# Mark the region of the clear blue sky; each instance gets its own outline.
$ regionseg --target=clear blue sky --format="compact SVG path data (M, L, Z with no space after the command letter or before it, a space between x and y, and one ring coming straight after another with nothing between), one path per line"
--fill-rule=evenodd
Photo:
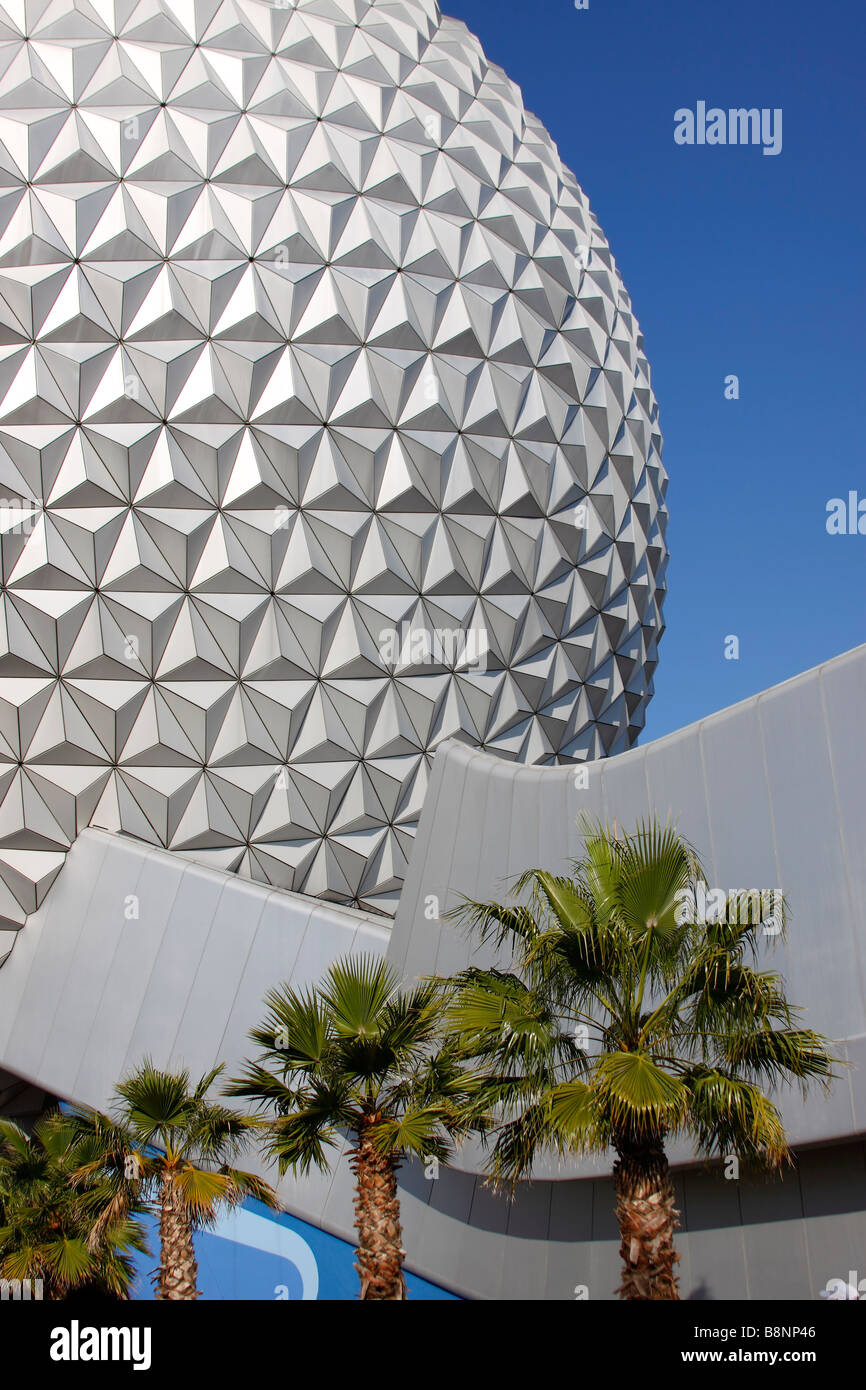
M854 490L866 500L864 301L866 132L866 9L860 0L726 0L590 0L589 11L576 11L572 0L444 0L443 9L464 21L522 89L527 106L544 121L583 187L609 239L641 324L661 409L671 513L668 621L645 738L655 738L866 641L866 536L828 536L825 504ZM757 148L676 146L673 112L701 101L715 107L783 108L783 150L776 158ZM740 637L740 661L725 661L722 642L729 633ZM724 378L739 375L740 401L724 400Z

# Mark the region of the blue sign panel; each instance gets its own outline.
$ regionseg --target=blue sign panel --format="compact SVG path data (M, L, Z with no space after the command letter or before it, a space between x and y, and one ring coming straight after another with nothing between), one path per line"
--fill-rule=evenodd
M355 1246L287 1214L273 1212L252 1199L221 1219L212 1230L198 1232L195 1237L199 1289L204 1300L352 1300L358 1298L359 1280L354 1266ZM149 1217L144 1219L152 1254L135 1256L138 1273L133 1299L145 1300L154 1299L152 1276L159 1257L158 1219ZM456 1296L409 1272L405 1274L410 1300L453 1300Z

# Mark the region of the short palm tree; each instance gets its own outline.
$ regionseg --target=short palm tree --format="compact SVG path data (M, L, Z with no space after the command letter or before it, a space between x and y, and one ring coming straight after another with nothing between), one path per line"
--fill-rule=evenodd
M148 1252L144 1229L138 1217L141 1205L130 1201L122 1213L114 1210L112 1188L101 1173L79 1176L82 1154L74 1119L56 1110L40 1118L29 1135L12 1121L0 1121L0 1278L41 1284L44 1298L61 1299L75 1293L100 1294L126 1300L135 1277L134 1252Z
M466 901L453 913L487 940L511 951L500 969L468 969L453 981L451 1020L464 1056L484 1064L500 1123L489 1161L494 1180L511 1182L529 1174L537 1153L616 1152L614 1169L623 1274L619 1295L627 1299L677 1299L674 1235L678 1217L665 1149L666 1139L682 1133L705 1155L733 1155L774 1168L790 1157L781 1117L765 1090L787 1081L830 1080L833 1066L823 1038L800 1026L778 975L755 968L762 929L756 913L726 912L724 922L699 926L693 907L703 872L694 851L674 830L653 820L624 835L589 822L584 826L585 854L568 878L532 869L514 885L517 896L530 889L529 905ZM786 912L780 895L775 895L775 931L784 932Z
M442 1004L437 986L426 982L402 993L398 976L383 960L359 954L333 963L319 988L301 992L285 987L271 991L264 1000L268 1010L264 1024L249 1034L263 1052L230 1087L231 1095L248 1097L272 1112L267 1147L283 1172L307 1173L314 1166L325 1171L347 1135L351 1138L351 1165L356 1181L355 1207L361 1299L367 1300L404 1300L406 1296L397 1176L401 1161L409 1154L443 1163L452 1154L454 1142L485 1122L472 1097L472 1077L457 1060L455 1045L441 1046L436 1042Z
M79 1172L84 1177L97 1174L112 1185L113 1211L121 1214L133 1200L145 1201L159 1215L160 1259L156 1280L159 1300L192 1300L198 1297L194 1231L213 1226L221 1213L252 1197L272 1207L277 1204L272 1188L260 1177L232 1166L232 1161L251 1143L258 1127L255 1121L209 1098L208 1093L223 1070L215 1067L192 1085L188 1070L160 1071L146 1058L141 1067L116 1087L117 1100L110 1116L84 1109L75 1111L79 1140L87 1148Z

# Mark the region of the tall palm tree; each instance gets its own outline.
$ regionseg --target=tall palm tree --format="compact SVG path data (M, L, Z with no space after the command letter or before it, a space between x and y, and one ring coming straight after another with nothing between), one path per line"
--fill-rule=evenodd
M42 1284L42 1294L49 1299L62 1299L76 1293L100 1294L126 1299L135 1276L133 1252L147 1252L148 1246L140 1219L141 1205L131 1201L121 1213L113 1209L112 1188L100 1172L82 1177L79 1172L83 1156L74 1119L55 1110L38 1119L30 1135L12 1121L0 1121L0 1278Z
M83 1177L98 1173L111 1185L114 1213L122 1213L132 1200L143 1200L159 1212L160 1262L157 1273L157 1297L162 1300L195 1300L198 1296L194 1231L214 1225L219 1215L251 1196L274 1208L276 1201L272 1188L260 1177L232 1166L232 1160L249 1145L258 1127L256 1121L209 1098L208 1093L224 1068L214 1067L192 1086L188 1069L170 1072L157 1069L149 1058L117 1087L112 1116L82 1109L74 1112L80 1142L88 1146L78 1173Z
M457 1059L455 1046L436 1043L442 1003L438 986L428 982L402 993L396 972L381 959L358 955L332 963L320 988L299 992L286 987L270 991L265 1000L268 1011L264 1024L249 1035L263 1052L230 1087L229 1094L247 1097L273 1113L266 1145L283 1172L308 1173L313 1166L325 1171L345 1136L351 1136L351 1165L356 1185L355 1209L361 1298L365 1300L402 1300L406 1298L397 1175L401 1161L409 1154L443 1163L450 1156L455 1141L485 1123L472 1097L472 1077Z
M489 1161L493 1178L513 1183L530 1173L537 1153L616 1152L614 1171L623 1272L619 1295L626 1299L677 1299L674 1236L678 1216L665 1148L667 1138L685 1134L703 1155L732 1155L773 1168L790 1158L781 1117L764 1089L789 1081L831 1080L833 1061L821 1036L800 1026L779 975L755 968L763 926L737 902L727 902L724 922L701 924L694 909L705 876L693 849L674 830L653 820L624 835L589 822L584 826L585 854L569 878L531 869L514 886L517 896L531 888L529 904L466 901L453 913L486 940L511 951L498 969L468 969L454 979L450 1022L460 1041L461 1055L484 1064L500 1123ZM776 894L773 934L783 935L787 910Z

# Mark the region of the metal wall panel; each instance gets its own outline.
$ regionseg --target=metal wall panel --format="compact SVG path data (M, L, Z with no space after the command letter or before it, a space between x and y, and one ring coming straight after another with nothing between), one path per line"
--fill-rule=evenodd
M792 1000L803 1008L809 1025L837 1039L840 1057L862 1058L866 1026L862 965L866 952L866 919L859 907L866 882L866 775L858 782L861 754L854 755L857 778L839 775L846 748L861 748L866 669L866 646L644 748L585 766L589 785L579 790L574 768L525 769L454 742L443 744L436 757L432 781L437 797L447 797L447 814L423 812L419 830L419 859L413 866L413 900L399 904L388 955L411 974L463 968L475 951L472 941L449 926L425 919L415 906L430 884L452 904L462 894L502 899L508 882L520 869L536 865L563 873L582 848L577 822L583 812L630 826L651 810L673 818L699 851L716 887L785 890L793 910L789 942L767 954L768 965L787 976ZM827 1097L815 1091L804 1104L798 1092L787 1091L778 1098L795 1144L855 1135L863 1131L864 1081L860 1070L854 1079L844 1074ZM559 1177L587 1176L593 1162L576 1161L556 1168ZM490 783L486 819L479 818L478 776ZM461 1166L480 1168L476 1152L469 1146L459 1159ZM683 1164L692 1157L687 1145L673 1147L672 1160ZM554 1177L550 1165L541 1163L536 1175ZM851 1094L860 1097L860 1117L855 1117ZM535 836L540 826L552 827L549 837Z

